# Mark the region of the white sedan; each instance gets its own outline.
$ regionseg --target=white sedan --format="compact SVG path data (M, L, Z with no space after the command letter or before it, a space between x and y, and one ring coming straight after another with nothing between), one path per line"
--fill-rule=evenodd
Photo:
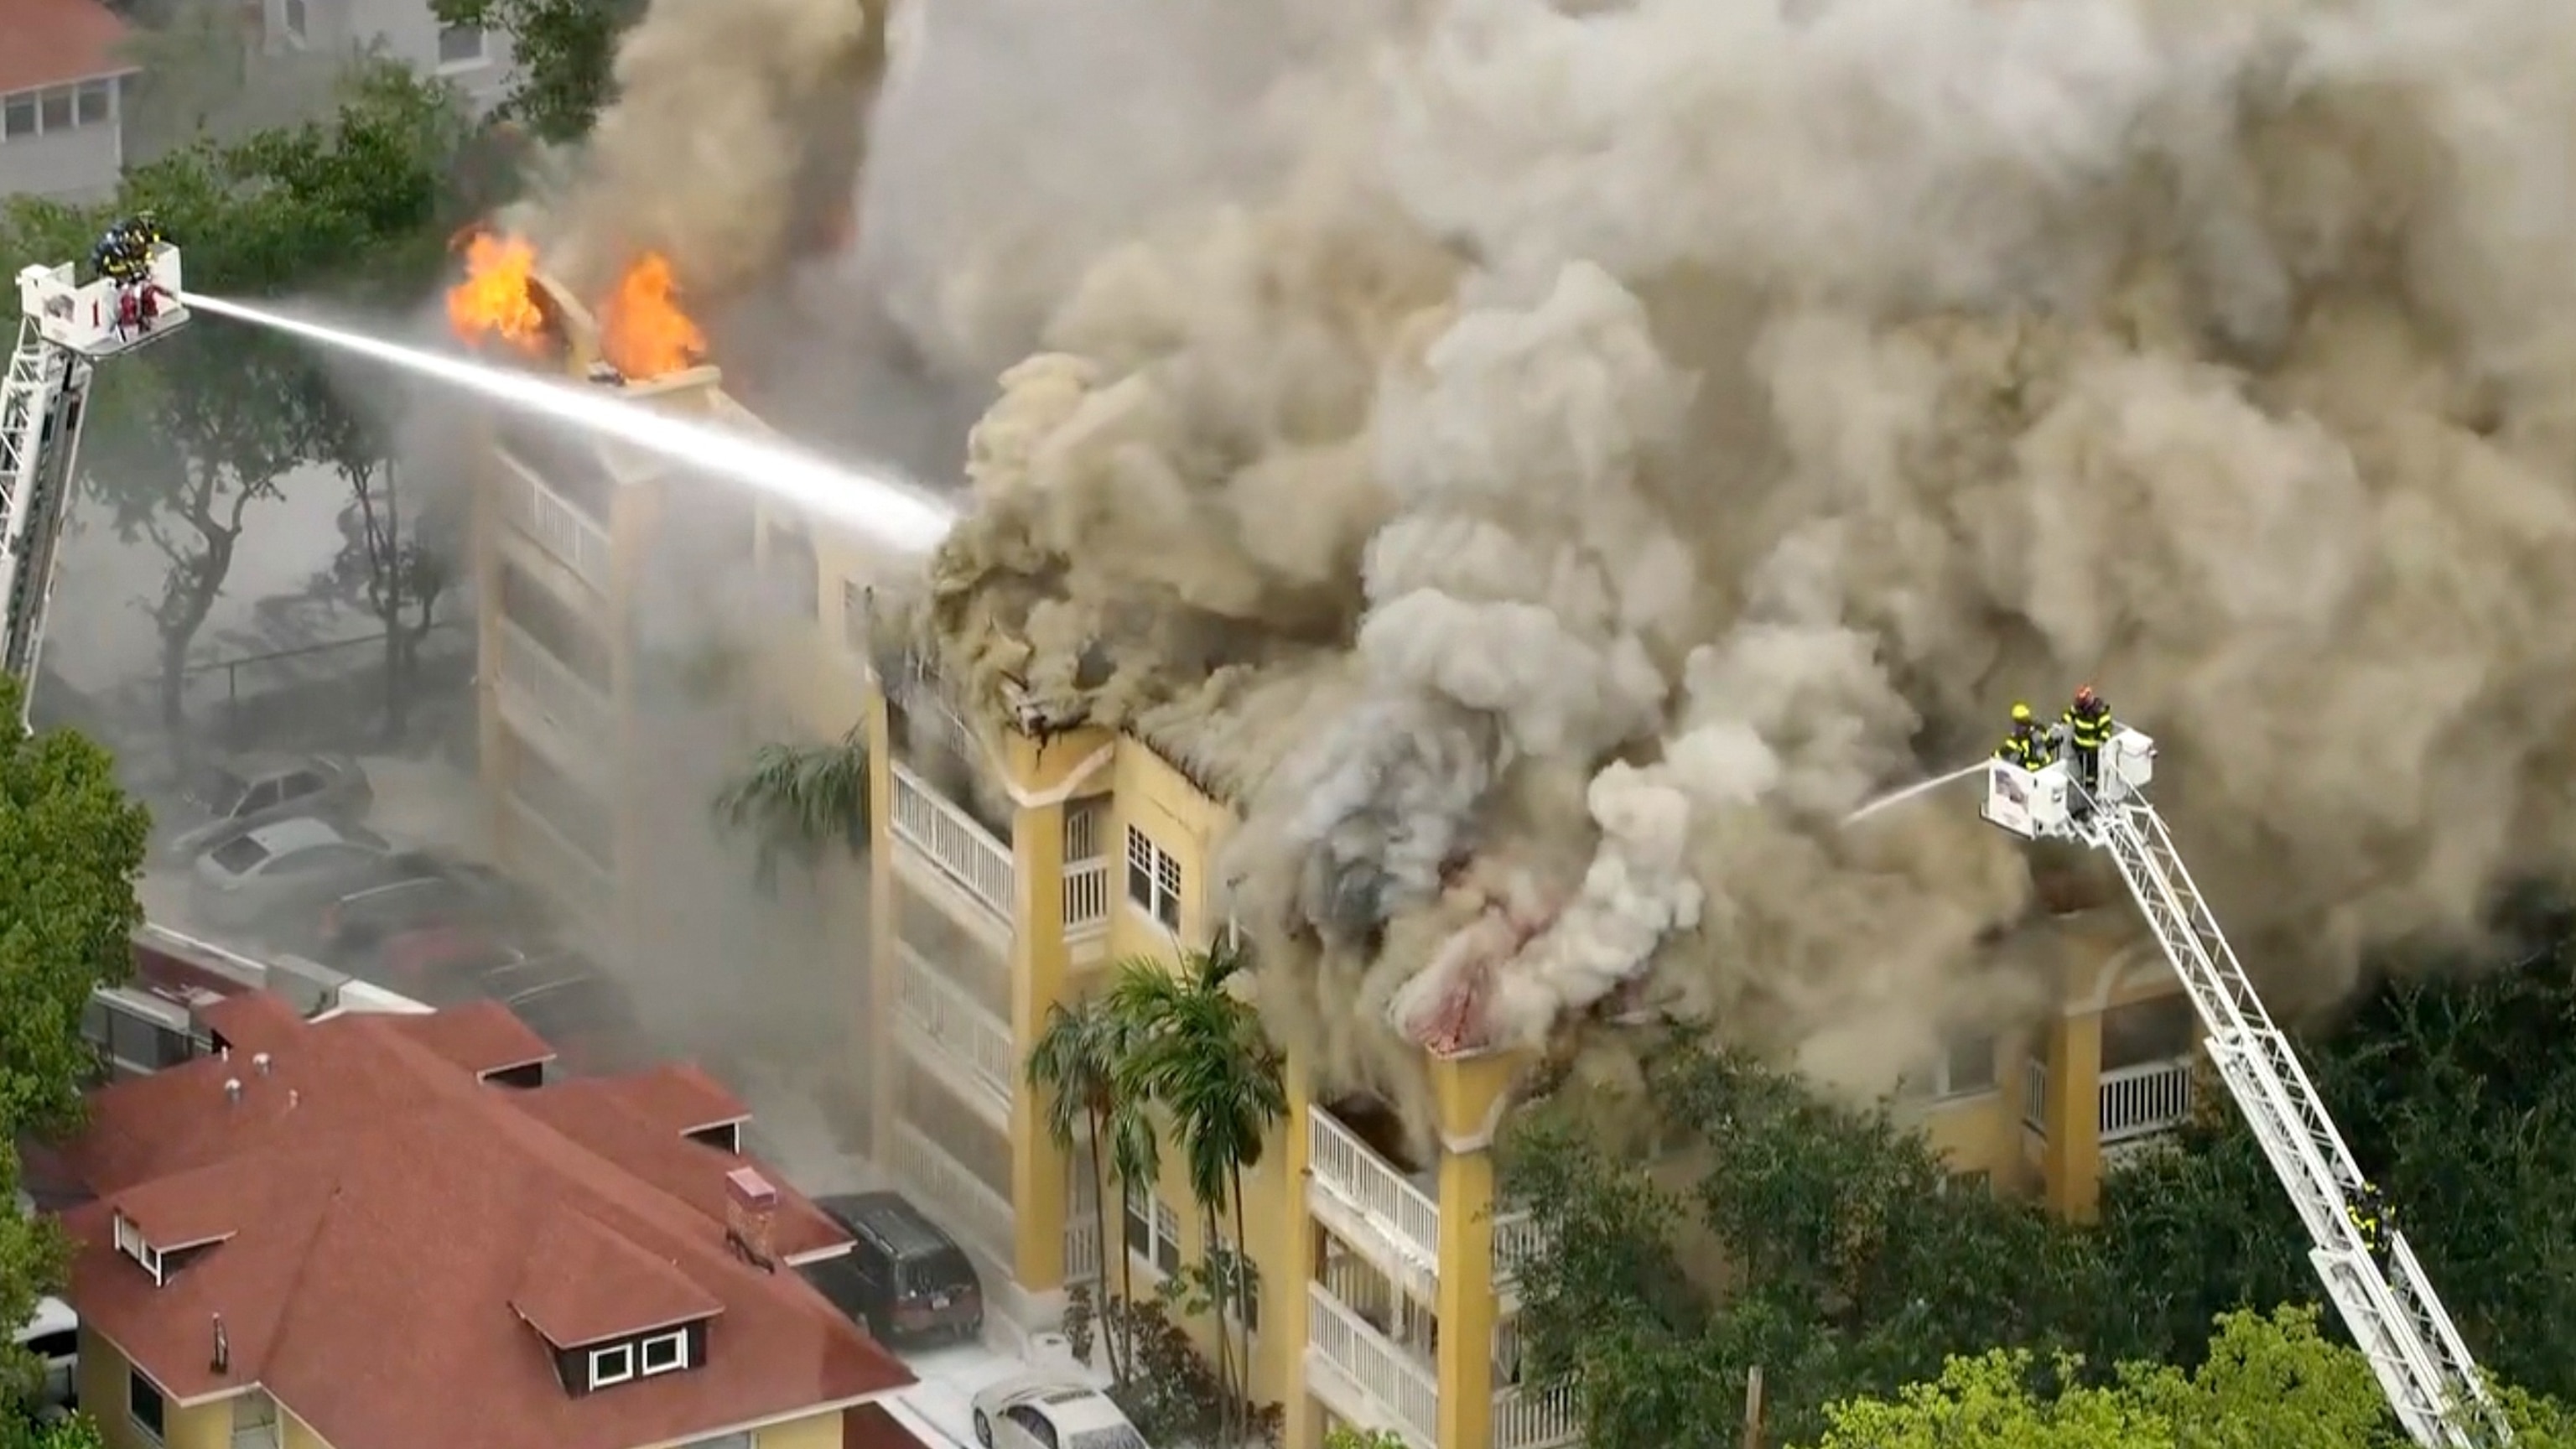
M1137 1429L1104 1393L1065 1375L1029 1374L1003 1380L978 1391L973 1398L973 1425L978 1443L985 1449L1150 1449Z

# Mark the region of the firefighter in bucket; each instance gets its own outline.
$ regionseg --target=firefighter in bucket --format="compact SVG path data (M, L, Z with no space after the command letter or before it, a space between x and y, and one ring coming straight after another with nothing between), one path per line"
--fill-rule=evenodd
M95 271L115 286L116 324L119 337L131 337L149 329L159 315L161 292L152 279L152 263L156 249L167 242L168 237L153 214L147 211L112 224L93 247L92 261Z

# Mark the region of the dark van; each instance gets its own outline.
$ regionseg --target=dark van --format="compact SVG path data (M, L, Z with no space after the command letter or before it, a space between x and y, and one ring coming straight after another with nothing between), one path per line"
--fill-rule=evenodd
M816 1204L851 1234L855 1244L849 1255L808 1265L802 1271L820 1292L883 1343L896 1344L943 1338L971 1340L979 1336L983 1319L980 1279L966 1253L949 1235L898 1193L877 1192L823 1197Z

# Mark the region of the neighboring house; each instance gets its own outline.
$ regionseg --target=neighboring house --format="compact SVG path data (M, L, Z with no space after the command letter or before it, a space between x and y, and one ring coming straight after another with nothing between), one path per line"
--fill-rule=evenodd
M113 194L124 159L122 91L136 68L122 57L127 25L97 0L0 0L0 196L33 195L68 201L94 201Z
M262 15L269 48L320 52L357 50L380 44L386 53L425 72L447 78L487 108L499 99L509 75L510 61L506 37L472 26L441 25L427 0L252 0L252 9Z
M113 1449L162 1445L376 1449L902 1448L910 1439L875 1406L913 1378L787 1268L849 1251L845 1233L738 1149L744 1105L693 1067L540 1086L549 1049L504 1008L490 1004L424 1015L344 1015L308 1022L281 998L254 992L203 1006L197 1017L218 1053L98 1091L85 1130L62 1155L93 1197L64 1215L75 1248L70 1301L81 1317L80 1398Z

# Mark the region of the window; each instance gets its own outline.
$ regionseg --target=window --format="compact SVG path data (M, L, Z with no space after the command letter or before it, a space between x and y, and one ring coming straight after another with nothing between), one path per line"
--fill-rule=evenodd
M2197 1035L2197 1019L2187 997L2175 995L2113 1007L2100 1017L2101 1044L2100 1065L2105 1072L2187 1059L2192 1051Z
M1046 1449L1061 1449L1054 1423L1028 1405L1015 1405L1005 1410L1005 1417L1025 1431L1030 1437Z
M783 617L795 619L815 618L820 602L821 583L818 557L811 536L800 524L772 522L764 530L765 567L763 571L764 590L773 609Z
M100 80L83 83L77 90L77 125L88 126L104 124L111 119L114 107L115 82Z
M282 783L274 780L261 781L247 792L236 812L236 816L248 816L274 807L282 800Z
M1131 1254L1166 1275L1176 1274L1180 1266L1179 1221L1177 1213L1158 1199L1143 1184L1129 1183L1126 1189L1125 1223L1127 1248Z
M266 873L270 875L313 874L335 869L351 869L374 859L373 854L357 847L346 845L318 845L291 854L275 862Z
M679 1447L681 1449L753 1449L753 1435L748 1430L699 1440Z
M687 1367L688 1351L686 1331L675 1331L643 1339L640 1345L640 1367L642 1375L649 1376L678 1370Z
M306 0L283 0L283 22L285 30L295 40L300 42L308 38L308 17Z
M211 858L216 865L233 874L243 874L255 869L270 856L264 844L248 836L241 836L211 852Z
M1239 1275L1240 1302L1236 1302L1230 1297L1226 1307L1228 1317L1237 1318L1248 1332L1259 1334L1261 1317L1261 1284L1258 1266L1247 1256L1229 1247L1225 1256L1228 1274ZM1228 1284L1229 1290L1238 1285Z
M844 643L849 650L863 657L867 655L870 637L867 592L857 580L844 578L841 585L841 608Z
M0 99L0 139L13 140L35 136L38 130L36 92L20 92Z
M635 1349L633 1344L620 1343L592 1350L589 1355L590 1384L593 1389L604 1388L635 1378Z
M1132 825L1127 830L1128 894L1132 903L1174 933L1180 929L1180 897L1182 882L1179 861Z
M480 26L450 25L441 27L438 40L438 60L441 67L468 67L481 64L486 60L486 34Z
M74 90L68 86L43 91L40 105L42 130L46 132L66 131L72 128L74 112Z
M297 771L284 778L278 785L281 800L296 800L323 791L325 783L321 776L311 771Z
M1976 1033L1952 1038L1947 1042L1939 1080L1936 1085L1940 1095L1960 1095L1992 1090L1996 1085L1997 1040L1991 1033Z
M1103 853L1103 835L1108 813L1106 800L1101 798L1069 801L1064 808L1064 860L1068 865L1098 861Z
M138 1371L128 1368L128 1410L132 1422L154 1443L162 1442L165 1426L165 1401L160 1390Z

